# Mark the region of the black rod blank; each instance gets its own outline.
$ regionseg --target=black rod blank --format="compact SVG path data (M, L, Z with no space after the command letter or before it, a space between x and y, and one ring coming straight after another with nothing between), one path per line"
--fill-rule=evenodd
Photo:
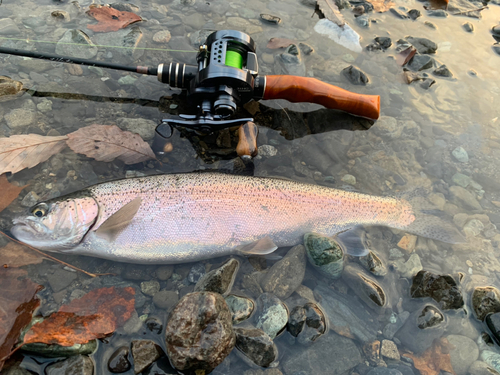
M68 63L106 68L126 71L150 75L157 75L157 68L153 68L140 66L128 66L117 64L70 57L63 56L39 52L34 52L25 50L0 47L0 53L40 59L44 59L50 61Z

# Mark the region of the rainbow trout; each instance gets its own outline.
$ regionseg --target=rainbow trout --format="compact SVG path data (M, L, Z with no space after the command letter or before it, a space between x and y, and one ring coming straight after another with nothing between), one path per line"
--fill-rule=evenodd
M144 177L101 183L71 194L40 203L31 208L29 215L14 219L12 233L20 241L43 250L74 254L80 254L126 262L146 264L150 263L163 264L194 261L236 253L269 254L278 247L301 244L305 233L314 232L332 236L360 225L382 225L450 243L461 242L461 235L455 228L435 217L416 212L407 200L395 198L373 196L280 179L239 176L217 173L188 173ZM367 251L359 247L348 248L346 252L362 256Z

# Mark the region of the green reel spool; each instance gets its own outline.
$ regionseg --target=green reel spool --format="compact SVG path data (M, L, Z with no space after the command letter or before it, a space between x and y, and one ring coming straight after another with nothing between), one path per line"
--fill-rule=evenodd
M226 52L225 65L227 66L234 67L240 69L242 69L243 63L243 56L239 53L237 51L231 50L227 50Z

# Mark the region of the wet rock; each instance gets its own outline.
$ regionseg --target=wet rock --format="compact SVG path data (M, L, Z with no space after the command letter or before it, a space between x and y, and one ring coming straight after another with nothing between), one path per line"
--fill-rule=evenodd
M218 268L207 273L196 283L194 290L195 292L206 291L218 293L224 296L230 292L240 265L238 260L234 258L231 258Z
M456 309L461 309L464 305L464 301L459 287L453 277L449 275L437 275L427 271L421 271L416 274L413 280L410 293L413 298L420 298L429 297L435 300L443 310Z
M131 344L131 351L134 364L134 373L139 374L159 358L163 355L162 349L151 340L133 340Z
M376 276L385 276L387 273L387 269L385 265L382 261L374 252L370 250L366 256L359 257L359 261L367 271L371 273Z
M122 373L127 371L132 367L128 359L129 351L129 347L123 346L115 350L108 360L108 368L110 372L115 373Z
M500 312L496 313L490 314L488 314L485 319L485 321L492 334L494 338L497 343L500 343Z
M433 74L437 76L450 78L454 76L453 75L446 65L441 65L441 66L434 70L433 73Z
M476 210L481 210L482 208L480 204L474 196L474 195L467 190L459 186L451 186L449 190L454 203L467 209Z
M287 306L277 297L270 293L262 293L256 301L256 310L254 318L256 328L262 329L265 332L273 339L279 335L285 328L288 321L288 316L289 312Z
M83 344L77 344L68 347L54 344L50 345L47 344L37 343L23 345L23 351L32 353L46 357L72 357L80 355L88 355L94 352L97 348L97 340L92 340L87 343ZM34 318L34 320L32 321L38 322L43 321L43 318Z
M396 271L397 270L400 273L402 277L406 278L410 278L417 274L423 267L419 255L416 253L412 253L406 262L404 259L399 259L393 262L392 265Z
M155 272L158 279L162 281L166 281L167 280L172 276L174 269L173 265L164 265L166 266L161 266L157 268Z
M5 114L4 118L6 122L8 127L13 130L17 128L26 127L32 124L36 121L36 113L32 109L24 108L17 108L10 111L9 113Z
M56 53L64 56L68 56L77 58L90 59L96 56L98 49L90 39L83 31L75 29L71 29L66 32L56 45Z
M221 363L233 349L236 339L232 326L231 313L223 297L219 294L211 292L194 292L186 295L180 300L170 315L166 328L166 334L167 354L173 365L179 370L202 370L211 371Z
M157 293L158 293L160 289L160 285L158 281L152 280L150 281L144 281L140 283L141 291L142 293L148 296L153 296Z
M366 85L369 81L369 80L365 73L360 70L352 65L350 65L350 66L342 70L343 75L353 84L358 85Z
M463 148L459 146L452 151L452 156L458 161L462 163L467 163L469 160L468 154Z
M483 223L479 220L475 219L473 219L469 221L464 225L463 230L466 236L469 237L473 237L477 236L483 231L485 227Z
M381 116L377 122L377 126L372 129L376 135L384 138L391 139L396 139L400 137L402 132L402 127L398 125L397 121L394 117L386 116Z
M271 293L282 299L288 298L302 282L305 274L306 264L306 255L304 245L297 245L288 251L287 255L272 266L261 281L261 285L264 291Z
M437 17L445 18L448 16L448 12L444 11L446 10L439 9L435 9L437 10L429 10L427 13L428 16Z
M249 318L253 311L254 311L255 305L254 301L248 298L235 295L228 295L225 299L228 306L232 314L232 319L233 325L237 324Z
M291 335L298 338L298 342L302 344L308 344L313 342L328 331L328 319L325 313L318 304L310 302L305 304L304 306L296 306L290 314L287 328Z
M93 362L89 357L82 355L77 355L60 362L57 362L46 367L45 372L46 375L94 375L94 366Z
M424 78L421 80L420 87L422 87L424 89L428 90L432 85L436 83L437 82L433 79L431 78Z
M138 118L118 118L116 121L117 126L124 130L131 131L131 132L139 134L143 140L148 141L153 139L155 134L155 130L157 123L151 120Z
M262 330L254 328L236 328L234 329L236 336L236 348L247 358L256 365L263 367L267 367L277 359L278 355L278 349L270 337Z
M391 47L392 43L391 38L387 37L377 37L374 39L383 49L387 49Z
M499 372L500 372L500 354L494 352L489 350L482 350L481 354L480 355L480 359L493 368L494 371Z
M472 33L474 31L474 27L472 23L469 22L465 22L462 26L466 32L468 32Z
M418 54L414 56L413 57L407 65L408 68L413 71L419 71L431 68L434 64L434 59L431 57L427 55L418 55Z
M492 47L495 53L498 53L496 54L500 55L500 43L495 43Z
M313 233L308 233L304 235L304 243L308 260L321 274L331 279L339 278L342 273L344 266L344 252L339 243L332 238Z
M281 18L268 14L260 14L260 18L265 21L276 25L281 23Z
M496 288L492 286L487 286L483 287L476 287L472 294L472 306L477 319L483 321L487 314L493 313L492 314L500 312L500 291Z
M130 28L122 29L115 32L97 33L92 37L98 45L111 45L125 48L119 48L113 49L113 56L118 60L123 60L131 62L137 59L143 55L144 50L140 49L136 49L141 41L143 33L139 26L133 26Z
M412 20L416 20L417 18L421 17L421 12L419 10L415 9L411 9L407 14Z
M480 361L475 361L469 368L468 373L471 375L498 375L500 374L497 370L492 367L489 366L486 362Z
M281 54L275 55L275 62L277 66L277 71L281 70L282 74L294 75L301 76L305 76L306 69L304 63L302 59L300 50L298 46L292 43L291 45L287 47L286 52Z
M23 87L23 83L12 79L8 77L0 76L0 102L8 101L17 98Z
M362 362L361 354L353 340L335 334L331 334L323 337L320 343L307 347L291 356L284 358L283 367L285 374L326 374L339 375L347 372Z
M430 347L435 339L439 338L442 336L446 326L444 316L437 307L426 305L423 309L419 309L410 314L410 315L403 326L395 335L406 348L416 353L421 353Z
M8 18L4 18L0 19L0 35L13 35L21 33L18 27L12 19Z
M350 286L351 290L371 308L376 309L383 307L385 307L387 299L386 294L380 285L373 279L369 276L365 274L361 268L350 265L347 265L344 269L342 276L342 279Z
M467 337L459 335L448 335L446 338L451 346L450 347L450 358L452 367L456 374L457 375L466 375L470 366L471 366L473 362L477 360L479 356L479 350L477 345L474 341Z
M163 290L154 294L153 298L153 302L156 307L167 310L168 311L178 302L179 298L178 294L176 292L167 290Z
M206 268L204 263L198 263L191 267L191 268L188 274L187 279L189 283L196 284L206 273Z
M364 14L360 16L355 18L357 24L362 27L364 28L368 28L370 24L370 20L368 16L369 15Z
M398 349L396 345L393 341L389 340L382 340L381 343L380 353L383 357L391 359L398 361L400 360L400 355L398 351Z
M299 47L303 54L307 56L314 52L314 48L307 44L301 42L300 44L299 42Z
M437 50L438 47L436 43L426 38L420 38L408 36L404 39L406 40L416 48L418 53L421 54L434 54Z
M403 326L410 315L409 311L404 311L399 314L397 314L393 313L391 317L390 322L384 327L383 332L384 337L390 340L392 340L397 331Z
M398 18L403 19L408 19L409 17L406 13L399 9L395 8L391 8L390 11L393 14Z
M171 34L170 31L166 30L156 32L153 36L153 41L156 43L161 44L165 44L169 42L171 38Z

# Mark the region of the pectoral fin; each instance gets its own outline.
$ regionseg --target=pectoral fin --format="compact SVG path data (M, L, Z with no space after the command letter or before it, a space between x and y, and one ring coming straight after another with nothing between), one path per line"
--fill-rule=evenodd
M110 242L114 241L120 232L128 226L136 214L140 207L142 201L141 197L137 197L126 204L117 211L107 219L104 222L95 232L97 236Z
M357 256L366 256L369 252L364 243L363 237L364 237L361 225L345 231L338 234L334 237L342 246L345 252L350 255Z
M270 237L265 237L261 239L248 244L238 246L235 250L239 252L246 255L266 255L271 253L277 249L277 247Z

